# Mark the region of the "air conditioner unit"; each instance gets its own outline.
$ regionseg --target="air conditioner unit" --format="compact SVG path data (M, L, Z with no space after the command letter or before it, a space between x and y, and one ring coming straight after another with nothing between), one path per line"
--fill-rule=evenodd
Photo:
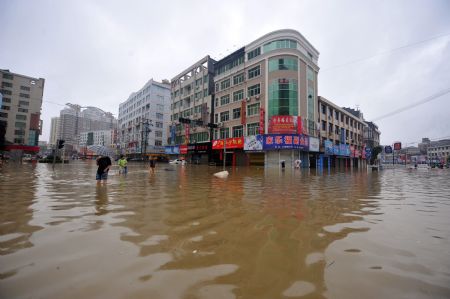
M250 96L249 98L248 96L245 100L248 102L252 101L251 100Z
M254 97L256 98L254 99L259 100L260 98L260 96L258 95Z
M223 126L223 123L222 122L218 122L217 125L219 128Z

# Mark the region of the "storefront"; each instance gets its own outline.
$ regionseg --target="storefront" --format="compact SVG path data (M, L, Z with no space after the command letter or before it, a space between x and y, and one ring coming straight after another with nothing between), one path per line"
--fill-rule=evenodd
M229 138L225 139L225 151L224 148L224 139L217 140L213 140L212 145L212 152L213 150L212 160L218 165L223 164L224 158L224 151L225 153L225 160L227 166L244 166L249 165L248 155L244 151L244 137L236 137L234 138Z

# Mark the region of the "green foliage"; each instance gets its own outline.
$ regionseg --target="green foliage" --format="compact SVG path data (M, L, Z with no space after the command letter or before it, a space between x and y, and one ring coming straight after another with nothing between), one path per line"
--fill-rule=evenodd
M370 160L370 165L373 165L375 163L375 159L377 159L378 154L382 152L383 148L381 146L377 146L372 149L372 152Z

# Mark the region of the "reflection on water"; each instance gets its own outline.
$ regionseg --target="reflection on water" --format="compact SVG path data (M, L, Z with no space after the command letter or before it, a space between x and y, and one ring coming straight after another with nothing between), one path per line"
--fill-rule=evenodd
M150 174L143 164L130 164L127 176L120 176L113 167L106 186L95 184L95 162L80 162L57 166L54 172L49 165L9 165L0 170L1 213L0 226L0 292L2 298L20 298L30 296L49 298L310 298L412 298L444 298L450 296L450 265L449 226L450 202L449 171L441 170L423 173L394 170L370 174L364 172L326 173L255 168L230 169L230 177L225 180L211 176L217 169L198 165L178 166L159 164L155 174Z

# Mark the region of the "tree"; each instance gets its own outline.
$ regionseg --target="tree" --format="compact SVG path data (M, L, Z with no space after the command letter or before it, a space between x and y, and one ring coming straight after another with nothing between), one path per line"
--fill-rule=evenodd
M375 161L377 158L378 154L382 152L383 148L381 146L377 146L372 149L372 151L370 161L370 165L373 165Z

